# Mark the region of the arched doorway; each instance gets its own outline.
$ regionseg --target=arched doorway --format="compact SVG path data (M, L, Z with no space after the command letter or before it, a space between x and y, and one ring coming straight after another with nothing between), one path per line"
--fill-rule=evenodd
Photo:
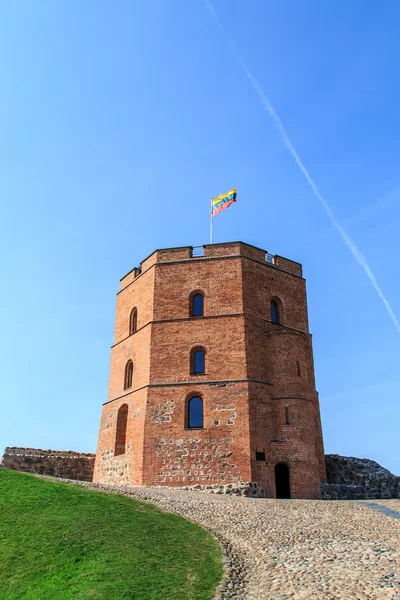
M290 482L290 474L288 465L284 463L279 463L275 465L275 474L276 494L276 498L281 499L291 499Z

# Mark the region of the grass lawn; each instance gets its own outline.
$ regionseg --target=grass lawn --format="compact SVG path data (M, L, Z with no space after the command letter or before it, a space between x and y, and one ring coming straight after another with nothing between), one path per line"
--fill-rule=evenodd
M178 516L163 513L153 506L121 496L91 491L80 486L40 479L28 474L0 468L0 600L87 600L91 599L122 600L210 600L222 574L220 546L209 533Z

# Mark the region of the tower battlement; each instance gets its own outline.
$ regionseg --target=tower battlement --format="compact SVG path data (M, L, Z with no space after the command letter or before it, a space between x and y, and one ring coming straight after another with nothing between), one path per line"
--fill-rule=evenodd
M301 277L302 275L302 264L277 255L273 255L266 251L242 242L228 242L226 243L211 244L200 246L190 246L162 249L156 250L141 262L140 266L134 268L120 280L121 289L127 286L138 276L157 263L166 263L177 261L197 259L203 259L228 258L234 256L241 256L261 262Z
M93 481L115 485L216 485L257 482L269 497L317 498L320 494L320 482L326 478L318 399L315 387L311 337L309 333L305 283L300 264L242 242L156 250L137 267L122 278L117 300L114 342L112 346L108 401L104 404Z

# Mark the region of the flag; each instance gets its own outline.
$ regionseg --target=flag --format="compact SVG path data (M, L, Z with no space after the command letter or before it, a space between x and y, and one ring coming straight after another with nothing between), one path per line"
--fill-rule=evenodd
M218 196L212 200L212 217L213 217L230 206L230 205L236 201L237 190L233 188L228 192Z

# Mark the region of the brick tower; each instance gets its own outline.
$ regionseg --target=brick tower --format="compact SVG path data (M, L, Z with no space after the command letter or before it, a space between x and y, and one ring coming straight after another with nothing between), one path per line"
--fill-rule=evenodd
M117 298L115 337L112 349L108 400L103 407L94 474L94 482L116 485L160 485L173 486L257 483L268 497L320 498L320 482L326 480L324 455L318 397L315 387L311 336L308 331L306 289L300 264L240 242L232 242L195 248L187 247L157 250L123 278Z

